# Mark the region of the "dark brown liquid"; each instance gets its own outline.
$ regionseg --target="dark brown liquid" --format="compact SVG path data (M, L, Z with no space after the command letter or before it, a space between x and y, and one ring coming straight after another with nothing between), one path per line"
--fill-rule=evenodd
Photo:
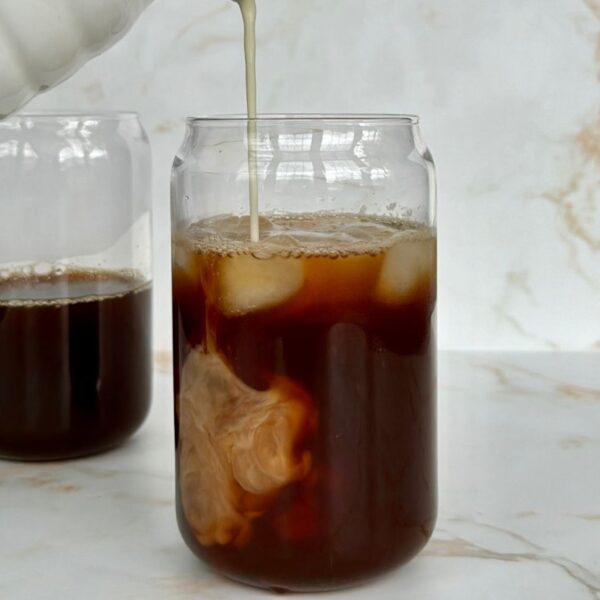
M0 282L0 457L28 460L47 460L67 458L99 452L119 444L139 427L148 412L151 394L151 288L124 274L96 271L80 271L40 276L16 276Z
M432 533L436 515L435 408L435 346L431 324L435 297L434 268L410 296L397 303L384 302L374 294L386 249L347 257L307 256L285 260L303 260L305 280L299 292L278 306L236 314L219 306L228 295L215 283L225 272L226 253L199 252L183 269L176 265L174 272L174 322L178 464L178 523L188 545L209 564L226 575L251 585L275 589L300 591L337 589L372 577L413 557L424 545ZM206 356L219 356L240 381L255 390L272 389L274 377L284 377L303 390L297 414L308 414L294 440L294 458L310 455L310 470L272 494L252 495L233 484L237 508L248 516L249 528L233 527L231 535L212 536L194 522L190 508L205 491L183 479L185 443L182 432L185 427L181 395L186 362L195 350ZM200 412L211 391L208 387L198 400Z

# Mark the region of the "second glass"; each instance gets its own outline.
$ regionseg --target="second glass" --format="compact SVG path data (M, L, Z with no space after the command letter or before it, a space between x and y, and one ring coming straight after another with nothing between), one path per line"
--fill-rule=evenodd
M193 551L223 574L252 585L279 590L327 590L351 585L397 566L415 555L431 537L436 516L435 404L435 347L433 318L436 294L435 184L432 160L420 136L417 118L408 116L267 117L257 120L256 156L259 184L260 241L251 241L248 205L247 119L188 119L186 138L174 164L172 195L173 231L173 272L178 521L184 538Z
M65 459L106 450L123 441L142 424L151 403L151 240L150 151L146 135L135 113L69 114L22 114L0 122L0 457L29 460Z

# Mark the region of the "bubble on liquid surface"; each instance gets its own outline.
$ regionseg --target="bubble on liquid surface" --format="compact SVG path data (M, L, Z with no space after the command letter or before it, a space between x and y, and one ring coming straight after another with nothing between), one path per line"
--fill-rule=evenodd
M48 263L37 263L33 268L33 274L40 276L47 276L53 273L54 269L52 264Z
M272 256L347 256L351 254L374 254L383 252L394 244L397 239L414 236L423 237L424 232L431 236L432 230L412 222L358 214L311 213L307 214L263 215L260 222L260 242L250 242L250 225L248 216L219 216L200 221L190 226L183 238L199 252L225 255L248 254L261 258Z

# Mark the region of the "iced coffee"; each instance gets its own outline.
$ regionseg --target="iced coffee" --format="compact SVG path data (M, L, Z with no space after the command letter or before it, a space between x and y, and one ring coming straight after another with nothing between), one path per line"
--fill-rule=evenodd
M436 504L433 310L435 305L436 238L433 229L411 221L362 215L322 213L261 216L261 242L248 241L249 217L223 216L197 221L173 236L173 270L178 522L187 542L194 551L222 573L249 584L281 590L316 590L343 587L369 578L410 558L427 542L434 525Z
M67 269L57 266L41 274L29 269L15 272L0 279L0 457L22 460L49 460L71 458L94 453L111 448L123 441L141 425L149 409L151 390L151 285L135 272L76 268Z
M21 114L0 121L0 317L0 459L37 461L69 459L101 452L121 444L140 427L150 409L152 385L152 321L150 152L147 137L135 113L58 113Z

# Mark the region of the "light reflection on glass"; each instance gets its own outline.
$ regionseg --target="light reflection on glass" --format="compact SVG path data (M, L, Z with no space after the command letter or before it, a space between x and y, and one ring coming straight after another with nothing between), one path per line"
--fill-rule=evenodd
M259 181L264 180L267 176L269 170L270 164L271 164L269 160L258 160L256 164L256 171L257 177ZM247 162L243 162L240 166L238 170L237 169L236 181L240 181L247 182L249 178L249 171Z
M33 159L35 160L39 158L38 154L36 152L29 142L25 142L23 146L23 150L22 154L24 158L29 159Z
M377 130L372 130L364 129L362 133L361 141L368 142L379 142L381 139L381 131Z
M107 157L107 153L105 149L99 148L93 148L89 153L88 155L89 159L94 159L103 158Z
M80 123L78 119L65 118L58 121L61 126L61 128L58 133L59 135L63 135L67 137L71 136L77 133Z
M312 161L287 161L279 164L277 168L276 179L277 181L300 180L314 180L314 166Z
M381 180L388 178L389 174L389 170L387 168L383 167L384 168L372 168L370 172L370 176L372 181Z
M101 123L97 120L93 120L89 119L82 122L79 131L79 135L82 137L90 137L96 130L97 132L98 127Z
M312 145L313 135L312 133L302 133L300 134L279 134L278 139L278 144L279 150L286 152L306 152L310 150Z
M11 156L18 156L18 140L10 140L6 142L0 143L0 158Z
M332 128L323 130L290 132L263 135L259 135L256 148L257 164L257 173L259 180L283 182L323 180L328 183L344 183L361 182L374 184L379 186L391 176L388 168L373 162L370 158L374 158L372 147L382 140L382 132L376 129ZM238 181L248 181L248 169L245 161L239 165L237 177ZM294 158L297 160L285 160L285 158ZM296 155L287 157L287 153Z
M0 158L9 157L17 157L21 156L25 159L37 160L39 156L31 144L26 141L21 147L18 140L10 140L0 144Z
M81 159L85 157L85 150L84 150L80 140L72 139L67 140L69 145L61 149L58 156L58 159L60 163L68 162L70 160L77 159Z
M324 161L324 166L325 176L327 183L350 181L359 181L362 179L361 170L357 164L350 160L335 160L333 161Z
M365 150L364 145L362 142L358 142L356 146L354 147L353 152L356 157L360 159L363 159L367 157L367 153Z
M269 136L259 135L256 141L256 150L258 155L272 156L275 150L275 146L273 142Z
M355 136L353 131L345 131L343 132L324 130L321 145L321 151L347 151L351 150L354 143Z

